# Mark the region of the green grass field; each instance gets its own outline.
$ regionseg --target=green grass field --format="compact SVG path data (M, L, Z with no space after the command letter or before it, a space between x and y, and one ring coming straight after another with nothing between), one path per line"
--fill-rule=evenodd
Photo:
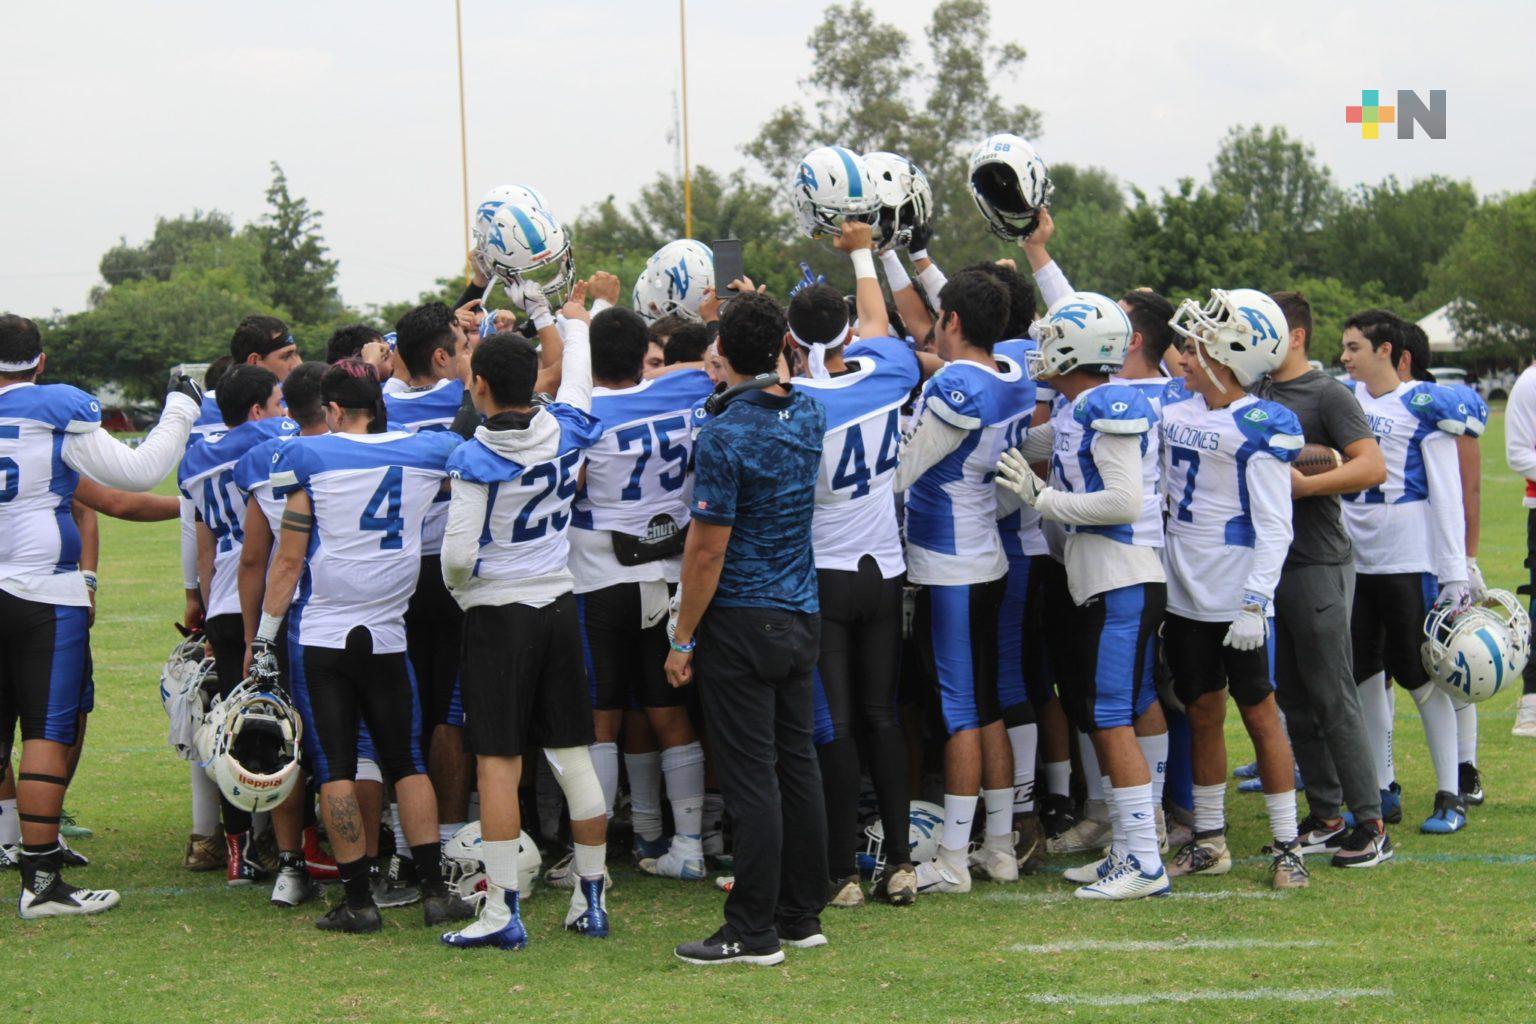
M386 930L375 937L330 936L313 929L314 906L286 914L268 906L266 887L227 891L220 874L187 874L179 865L188 825L187 768L167 747L156 682L181 607L176 526L104 523L101 604L95 635L97 708L69 806L97 835L79 845L94 861L74 882L121 889L122 905L101 917L26 923L0 910L0 1007L5 1021L272 1021L696 1021L1057 1020L1187 1022L1194 1013L1218 1021L1529 1021L1536 1017L1536 903L1530 896L1536 864L1536 743L1509 736L1516 694L1509 691L1483 706L1481 758L1489 799L1459 836L1432 838L1417 834L1435 788L1412 701L1398 702L1397 760L1406 796L1405 824L1395 830L1397 862L1374 871L1340 872L1317 860L1310 890L1276 895L1257 851L1269 839L1259 798L1228 793L1233 852L1249 855L1225 878L1182 881L1171 899L1123 905L1083 905L1055 873L1003 887L981 882L969 896L926 898L911 910L873 906L824 916L830 947L791 954L780 969L688 968L673 960L670 946L714 930L722 897L710 886L657 881L617 864L613 937L601 943L561 933L564 895L541 891L523 910L533 943L524 953L451 952L420 924L419 907L385 912ZM1524 526L1520 483L1503 465L1500 415L1485 438L1483 566L1491 584L1513 589L1522 573ZM1250 750L1229 719L1234 763ZM18 877L0 876L5 900L14 900Z

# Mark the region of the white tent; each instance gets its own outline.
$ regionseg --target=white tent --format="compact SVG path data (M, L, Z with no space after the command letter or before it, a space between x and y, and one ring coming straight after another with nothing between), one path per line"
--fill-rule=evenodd
M1459 351L1465 347L1462 339L1456 330L1449 316L1451 304L1447 303L1419 320L1418 325L1428 336L1431 352L1452 352Z

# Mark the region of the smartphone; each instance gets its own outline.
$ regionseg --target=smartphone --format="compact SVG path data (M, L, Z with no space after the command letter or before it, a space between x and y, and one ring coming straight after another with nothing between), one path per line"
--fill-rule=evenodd
M714 241L712 245L714 256L714 276L718 296L723 299L731 297L738 293L728 287L730 282L745 277L743 261L742 240L733 238Z

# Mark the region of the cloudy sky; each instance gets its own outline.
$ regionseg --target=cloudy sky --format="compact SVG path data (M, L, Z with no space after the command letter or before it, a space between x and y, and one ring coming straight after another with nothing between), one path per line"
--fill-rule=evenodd
M37 315L83 307L100 254L121 236L142 242L158 216L218 207L241 221L260 215L270 159L282 162L294 189L325 213L325 236L341 265L341 295L355 306L412 296L463 258L452 0L268 0L260 4L83 0L70 5L6 3L0 14L3 153L0 157L0 309ZM994 4L996 37L1023 43L1030 59L1002 91L1042 111L1044 158L1099 165L1150 191L1205 172L1221 134L1233 123L1281 124L1312 143L1343 183L1440 173L1469 179L1485 194L1536 185L1536 77L1529 50L1536 33L1536 6L1527 3L1293 2L1271 17L1254 5L1169 0L1163 3ZM567 216L610 193L624 199L676 159L670 141L678 60L676 0L463 0L471 193L511 179L534 184ZM726 167L744 162L738 150L774 107L793 99L810 63L805 39L825 5L808 0L756 4L693 0L688 11L694 162ZM1448 91L1448 139L1363 141L1342 115L1363 88ZM919 39L933 4L927 0L877 0L875 9Z

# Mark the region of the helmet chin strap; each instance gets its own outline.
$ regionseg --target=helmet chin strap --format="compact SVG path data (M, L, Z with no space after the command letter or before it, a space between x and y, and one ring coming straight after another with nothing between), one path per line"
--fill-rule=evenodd
M1219 381L1206 359L1203 342L1195 341L1195 352L1199 365L1221 395L1225 395L1228 389Z

